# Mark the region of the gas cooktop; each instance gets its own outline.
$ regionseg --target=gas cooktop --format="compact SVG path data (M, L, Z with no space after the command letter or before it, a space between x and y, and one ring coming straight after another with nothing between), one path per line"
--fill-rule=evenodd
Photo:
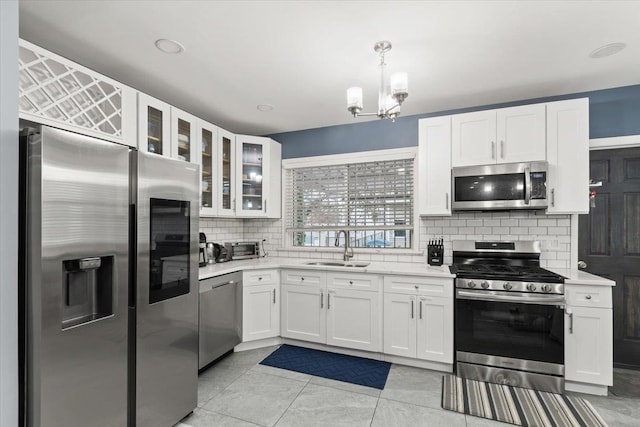
M543 268L536 266L519 266L496 264L466 264L462 263L454 264L450 268L450 272L461 278L487 279L494 280L507 280L530 281L546 283L564 283L564 277Z

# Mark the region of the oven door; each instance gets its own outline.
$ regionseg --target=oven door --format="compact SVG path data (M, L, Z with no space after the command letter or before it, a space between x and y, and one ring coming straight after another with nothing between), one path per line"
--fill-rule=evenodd
M488 210L521 209L542 209L547 207L546 192L546 176L547 166L546 162L534 162L532 163L519 163L463 167L453 168L453 198L452 209L457 210Z
M455 345L457 353L462 352L501 358L516 359L549 363L559 365L564 365L564 296L556 295L456 289L456 300Z

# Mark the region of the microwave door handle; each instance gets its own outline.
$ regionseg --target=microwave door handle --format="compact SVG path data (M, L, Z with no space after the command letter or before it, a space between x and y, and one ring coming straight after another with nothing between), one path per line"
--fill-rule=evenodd
M524 195L525 198L524 203L528 205L529 203L530 205L531 193L531 182L530 167L525 167L524 172L525 176Z

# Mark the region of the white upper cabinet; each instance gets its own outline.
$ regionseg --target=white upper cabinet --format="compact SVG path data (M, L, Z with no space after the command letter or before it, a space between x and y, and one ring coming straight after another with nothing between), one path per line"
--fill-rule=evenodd
M199 159L195 152L194 148L197 138L197 119L196 117L176 108L171 107L171 152L170 157L188 162L199 163Z
M496 163L496 114L494 109L489 111L481 111L456 115L452 116L452 124L451 161L453 167Z
M545 104L534 104L501 109L497 110L497 163L507 163L537 161L546 161L546 142Z
M430 215L447 216L451 214L451 115L419 120L418 181L418 189L419 211L420 215Z
M201 166L201 173L202 177L200 187L200 217L211 217L217 215L217 206L218 198L214 196L214 190L218 190L218 177L217 171L218 165L217 158L218 152L217 148L218 144L218 129L215 125L199 120L198 119L197 126L196 143L194 156L199 158L198 162Z
M269 138L243 135L236 135L236 215L242 217L272 217L276 218L280 216L280 194L281 158L280 145Z
M138 92L138 144L139 150L154 153L159 155L170 156L171 147L171 109L170 105L140 92Z
M218 197L217 208L217 216L235 216L236 204L236 180L235 176L236 172L235 158L236 154L235 135L221 128L218 128L217 159L216 157L217 165L214 172L217 173L217 189L214 194Z
M135 147L137 146L136 125L136 90L62 57L23 40L19 40L18 74L19 80L19 116L28 120Z
M589 102L588 98L570 100L547 103L547 158L549 165L547 181L547 193L548 206L547 213L554 214L577 213L589 213Z
M545 160L546 159L545 122L545 103L461 114L452 116L452 167Z

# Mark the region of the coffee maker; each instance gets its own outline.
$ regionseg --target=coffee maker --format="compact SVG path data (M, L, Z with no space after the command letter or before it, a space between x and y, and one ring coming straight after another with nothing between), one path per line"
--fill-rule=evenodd
M205 233L200 232L199 235L199 267L203 267L207 265L208 263L208 256L206 248L206 243L207 241Z

